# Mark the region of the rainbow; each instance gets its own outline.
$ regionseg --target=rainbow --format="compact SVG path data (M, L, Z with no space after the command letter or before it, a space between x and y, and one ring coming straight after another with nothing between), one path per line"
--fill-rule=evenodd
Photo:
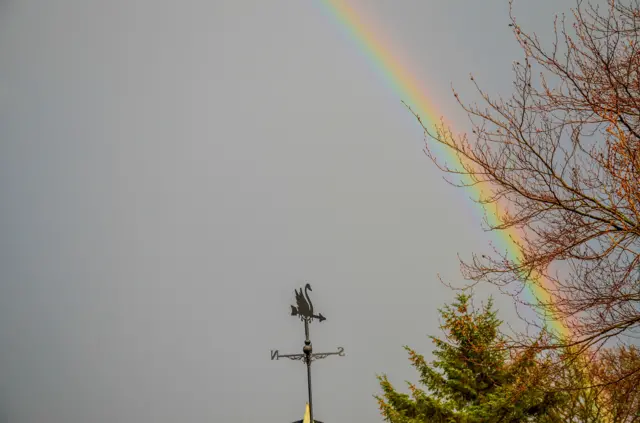
M410 72L411 67L401 61L393 55L390 42L380 35L381 31L376 29L343 0L318 0L327 14L338 22L339 26L343 28L356 43L360 51L365 54L372 66L383 74L385 81L415 113L419 115L425 127L433 127L440 119L435 108L430 102L426 91L414 74ZM517 242L523 239L515 229L501 231L496 232L498 244L506 251L510 258L517 261L523 256ZM542 287L551 287L551 281L539 279L540 284L529 284L533 298L546 302L550 300L548 291ZM565 322L547 320L544 324L561 336L569 336L570 332ZM442 159L450 162L459 163L458 157L439 144L433 151ZM491 223L498 223L500 218L497 212L480 206ZM480 198L480 193L478 189L470 188L472 197Z

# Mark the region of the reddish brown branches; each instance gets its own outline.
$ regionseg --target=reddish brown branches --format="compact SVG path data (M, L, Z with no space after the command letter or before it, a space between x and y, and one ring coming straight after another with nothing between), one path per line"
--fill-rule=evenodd
M483 197L477 200L487 206L499 202L504 208L500 223L488 225L494 230L516 229L524 235L518 242L523 257L516 261L504 254L476 257L462 264L464 275L470 280L491 282L514 296L524 284L537 284L549 297L534 305L540 312L567 323L575 338L567 342L599 346L612 337L619 339L634 335L640 324L640 7L638 0L625 4L611 0L605 9L578 2L570 27L563 17L555 22L555 42L547 49L536 36L525 33L511 13L511 28L524 53L523 62L514 64L515 91L509 100L493 99L471 78L485 103L483 107L464 104L454 90L454 95L471 120L473 129L469 135L455 135L442 123L434 133L425 127L429 142L439 142L457 154L462 165L454 168L441 163L426 145L426 153L441 170L452 176L451 182L457 185L482 185Z

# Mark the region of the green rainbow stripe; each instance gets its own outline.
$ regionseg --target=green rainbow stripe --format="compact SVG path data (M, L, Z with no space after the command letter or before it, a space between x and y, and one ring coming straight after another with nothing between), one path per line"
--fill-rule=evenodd
M333 17L357 44L359 48L368 58L372 66L383 74L387 83L421 118L424 125L433 127L439 120L436 110L429 100L425 90L407 65L394 56L390 44L380 35L381 31L375 29L369 24L351 7L343 0L319 0L329 15ZM523 238L515 229L496 232L499 243L512 259L519 261L522 257L522 252L516 243ZM442 160L460 164L459 160L455 154L441 146L436 146L435 152ZM548 302L550 298L548 292L536 284L529 284L533 297L544 302ZM570 332L564 322L556 321L549 321L545 323L559 335L568 336ZM480 206L492 224L499 222L499 217L496 212ZM476 199L480 197L480 190L471 188L471 193ZM538 278L542 286L551 287L551 282Z

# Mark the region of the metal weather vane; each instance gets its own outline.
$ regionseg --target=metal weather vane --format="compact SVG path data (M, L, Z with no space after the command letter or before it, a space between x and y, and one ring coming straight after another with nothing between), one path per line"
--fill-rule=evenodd
M271 360L279 360L279 358L286 358L303 361L307 367L307 374L309 413L310 421L314 423L313 414L313 410L311 380L311 363L315 360L325 358L331 355L344 356L344 347L338 347L338 351L334 352L313 353L309 332L309 326L314 319L322 322L327 319L320 313L314 315L314 308L308 293L311 289L311 285L307 283L304 288L304 293L301 287L299 291L294 289L296 301L296 305L291 305L291 316L297 316L304 322L305 338L303 350L303 354L280 354L278 350L271 350Z

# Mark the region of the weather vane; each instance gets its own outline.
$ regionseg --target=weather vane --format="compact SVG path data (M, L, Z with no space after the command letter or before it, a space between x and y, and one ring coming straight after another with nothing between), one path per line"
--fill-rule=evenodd
M304 324L305 334L305 338L303 350L303 354L279 354L279 350L271 350L271 360L279 360L279 358L288 358L292 360L301 360L306 364L307 368L308 395L309 415L311 423L316 422L313 418L312 388L311 381L311 363L315 360L325 358L331 355L344 356L344 347L338 347L338 351L334 352L318 353L313 353L309 332L309 326L313 319L317 319L320 323L327 319L320 313L314 315L314 308L308 293L311 289L311 285L307 283L304 288L304 293L301 287L299 291L294 289L296 305L291 305L291 315L299 317Z

